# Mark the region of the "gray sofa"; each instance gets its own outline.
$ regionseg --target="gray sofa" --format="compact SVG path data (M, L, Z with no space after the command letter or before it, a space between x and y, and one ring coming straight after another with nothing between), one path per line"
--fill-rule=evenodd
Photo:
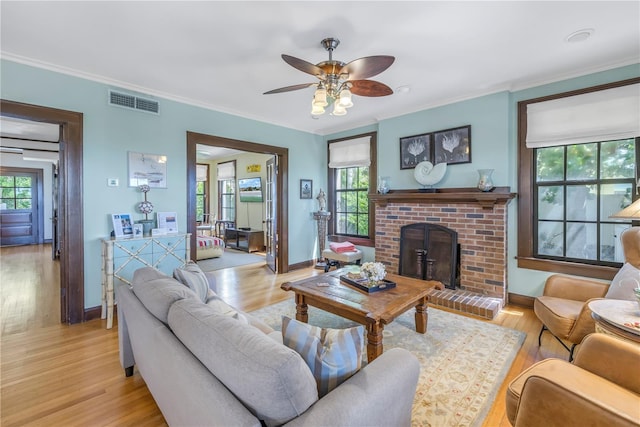
M410 426L412 406L420 369L416 357L404 349L390 349L319 400L315 381L308 366L296 352L283 345L281 334L246 313L238 312L221 301L210 291L214 304L203 302L190 288L152 268L143 268L135 273L131 286L120 283L116 286L120 360L127 376L133 375L135 366L145 382L169 425L174 426L382 426Z

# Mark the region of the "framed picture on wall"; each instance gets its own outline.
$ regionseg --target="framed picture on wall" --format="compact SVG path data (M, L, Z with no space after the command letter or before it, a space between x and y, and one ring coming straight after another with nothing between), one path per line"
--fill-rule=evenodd
M312 197L312 189L313 183L312 185L312 180L308 179L301 179L300 182L300 199L311 199Z
M435 164L445 162L448 164L454 164L471 163L471 125L434 132L434 160L431 162Z
M423 134L405 137L400 138L400 169L407 169L414 168L419 163L423 161L431 161L432 134L430 133Z
M152 188L167 188L167 156L161 155L149 154L133 152L129 152L128 162L129 172L128 180L129 187L137 187L145 184Z

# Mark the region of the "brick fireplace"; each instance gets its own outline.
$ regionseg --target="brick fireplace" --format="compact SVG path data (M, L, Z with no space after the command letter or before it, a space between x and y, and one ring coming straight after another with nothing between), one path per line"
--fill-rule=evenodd
M383 194L370 195L370 200L375 203L376 222L375 226L376 234L375 238L376 260L385 264L389 272L398 273L400 256L400 232L402 226L418 223L431 223L450 228L458 233L458 243L460 247L460 288L435 291L430 302L491 319L507 303L507 204L516 195L509 192L509 187L498 187L491 192L482 192L474 188L452 189L442 189L435 193L423 193L411 190L398 190Z

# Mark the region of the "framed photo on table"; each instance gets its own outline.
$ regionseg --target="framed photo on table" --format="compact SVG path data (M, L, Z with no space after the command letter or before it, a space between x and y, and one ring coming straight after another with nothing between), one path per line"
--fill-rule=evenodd
M301 179L300 182L300 199L311 199L313 190L312 188L313 184L312 185L312 180L308 179Z
M471 125L434 132L434 160L431 162L435 164L446 162L448 164L454 164L471 163Z
M422 134L400 138L400 169L409 169L414 168L419 163L423 161L431 161L432 135L431 133Z
M121 213L117 214L113 214L111 215L113 227L114 235L117 238L128 238L133 237L134 232L133 227L133 223L131 218L131 214L127 213Z
M178 233L177 216L176 212L157 212L157 225L159 229L164 229L168 233Z

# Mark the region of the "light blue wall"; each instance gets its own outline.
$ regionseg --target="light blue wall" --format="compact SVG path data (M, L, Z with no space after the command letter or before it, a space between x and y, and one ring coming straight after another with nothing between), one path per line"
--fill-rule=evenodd
M477 180L477 168L495 168L494 183L499 186L509 186L513 192L517 192L517 124L516 109L518 101L640 76L639 64L519 91L497 93L381 121L377 124L322 137L166 100L160 99L161 116L130 111L108 106L106 85L2 60L0 94L5 99L81 112L84 116L85 307L100 305L100 251L99 240L109 233L108 213L133 210L141 195L134 189L126 187L127 151L166 154L169 159L168 190L155 189L148 195L158 211L177 211L181 229L186 229L186 168L185 133L189 131L289 148L289 264L309 260L317 246L315 224L311 214L317 207L315 199L302 201L297 197L300 178L314 179L314 193L320 188L326 188L326 141L378 130L378 160L379 176L391 176L391 189L418 188L411 170L400 170L399 137L412 135L470 124L472 128L472 164L450 165L444 178L436 187L473 187ZM516 199L509 206L509 235L508 270L509 292L533 296L540 294L544 280L549 273L519 269L515 260L517 244ZM115 188L106 187L107 178L119 178L122 186ZM376 252L366 247L365 260L373 260Z
M434 186L442 188L463 187L475 187L478 178L477 169L494 168L494 184L498 186L509 186L512 192L517 192L517 102L539 97L640 76L640 65L638 64L514 92L501 92L380 121L376 126L378 133L378 175L391 177L391 189L416 189L418 185L414 178L412 169L400 170L399 138L471 124L471 151L472 163L467 164L449 165L443 180ZM510 202L508 212L508 289L510 293L532 296L541 295L545 279L552 273L517 268L517 252L517 198ZM352 131L329 135L324 139L329 140L362 133L367 130L357 129ZM362 247L366 261L375 259L375 250Z
M160 115L156 115L109 106L107 96L110 86L100 83L3 60L1 64L0 94L3 99L84 113L83 134L84 145L83 166L85 265L85 308L99 306L101 298L100 239L108 236L112 228L108 218L109 213L130 212L137 219L142 219L142 214L135 212L135 206L143 198L136 189L127 187L127 151L168 155L168 189L152 189L148 196L156 211L175 211L178 215L179 228L186 231L186 132L190 131L281 147L289 148L289 264L308 260L314 249L316 230L310 212L316 208L314 200L300 200L298 196L299 178L312 179L316 182L326 182L326 146L319 136L225 114L160 98ZM119 178L120 187L107 187L107 178Z

